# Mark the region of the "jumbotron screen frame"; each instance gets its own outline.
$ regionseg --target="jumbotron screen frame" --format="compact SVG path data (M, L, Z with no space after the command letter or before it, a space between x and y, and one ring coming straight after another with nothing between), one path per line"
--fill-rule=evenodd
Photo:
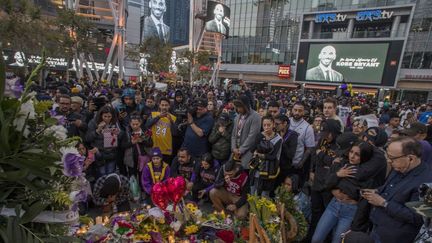
M339 85L343 82L336 82L312 80L306 80L306 74L308 66L310 48L311 44L321 44L325 45L340 44L350 44L354 49L356 44L361 44L388 43L388 48L385 60L384 68L380 82L376 83L354 82L348 78L344 80L345 82L363 86L374 87L395 87L399 69L402 58L402 54L404 47L405 39L397 39L399 40L367 41L349 41L343 40L339 41L337 40L325 41L321 40L317 41L300 41L299 46L296 66L296 73L295 80L296 82L316 84L326 84Z

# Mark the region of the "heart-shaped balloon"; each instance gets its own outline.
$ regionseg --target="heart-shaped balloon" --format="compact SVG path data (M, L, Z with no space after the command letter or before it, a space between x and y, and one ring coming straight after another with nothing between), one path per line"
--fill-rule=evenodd
M161 182L157 182L159 183L154 184L152 188L151 194L151 198L154 204L155 205L159 207L160 209L165 210L168 205L169 201L167 188L165 184Z
M180 201L183 196L186 189L186 182L184 178L180 176L179 177L173 178L169 178L166 182L168 191L167 189L169 195L168 196L173 203L176 204Z

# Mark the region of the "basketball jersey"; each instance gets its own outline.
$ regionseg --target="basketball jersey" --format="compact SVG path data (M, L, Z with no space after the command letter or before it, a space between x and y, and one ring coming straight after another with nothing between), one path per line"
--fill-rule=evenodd
M158 120L157 123L152 126L152 131L153 147L159 147L163 155L171 155L172 153L172 140L171 125L170 121L167 117L163 117ZM152 112L150 117L154 118L161 114L159 113L161 112ZM176 117L173 115L169 114L174 122L176 121Z

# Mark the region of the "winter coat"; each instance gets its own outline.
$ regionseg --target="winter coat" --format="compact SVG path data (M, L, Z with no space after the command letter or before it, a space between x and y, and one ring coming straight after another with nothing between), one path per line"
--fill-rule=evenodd
M222 135L218 130L219 128L218 124L214 126L211 133L209 137L209 141L212 146L212 156L216 159L220 161L223 161L228 160L229 157L231 152L231 136L233 128L233 124L231 121L226 127L225 131Z

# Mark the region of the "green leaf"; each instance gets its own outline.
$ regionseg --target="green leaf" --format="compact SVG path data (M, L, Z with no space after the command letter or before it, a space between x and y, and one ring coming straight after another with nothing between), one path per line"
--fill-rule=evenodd
M46 120L44 121L47 126L52 126L57 124L58 122L58 120L54 118L46 118L48 119L44 119Z
M5 88L6 80L5 63L3 57L3 55L1 55L0 60L0 103L3 100ZM3 50L1 46L0 47L0 53L3 53Z
M20 180L24 178L29 174L29 170L25 168L23 169L14 171L4 172L0 172L0 178L3 178L10 181L16 181Z
M26 209L26 211L22 217L21 218L20 223L23 224L30 222L46 208L48 206L39 201L30 206L30 208Z

